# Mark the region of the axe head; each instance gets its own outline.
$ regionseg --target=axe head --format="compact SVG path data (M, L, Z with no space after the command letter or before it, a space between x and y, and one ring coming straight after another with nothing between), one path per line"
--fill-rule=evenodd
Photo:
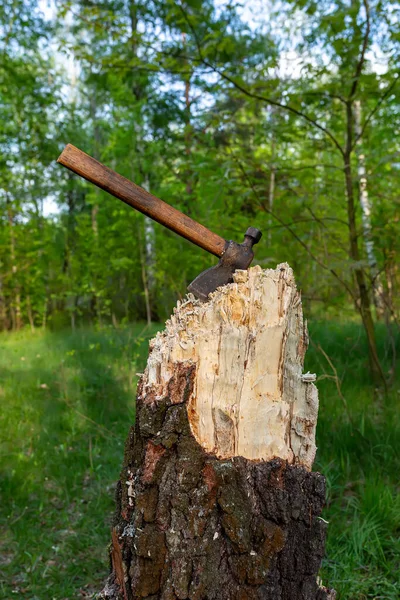
M254 254L252 249L253 245L257 244L261 238L262 234L257 228L249 227L245 234L243 243L240 244L233 241L228 241L224 251L217 265L210 268L199 274L193 282L188 286L188 290L198 298L204 301L207 300L209 294L216 290L220 286L233 282L233 274L237 269L244 270L248 268L253 260Z

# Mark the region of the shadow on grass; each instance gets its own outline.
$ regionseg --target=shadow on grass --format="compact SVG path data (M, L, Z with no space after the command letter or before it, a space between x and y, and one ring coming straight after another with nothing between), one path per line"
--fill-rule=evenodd
M2 483L3 498L1 512L3 562L0 589L0 597L61 598L76 598L87 583L99 586L106 573L107 563L105 548L109 537L109 520L113 510L113 490L122 459L124 441L134 418L134 403L137 371L143 368L147 353L147 341L154 332L139 326L120 331L108 330L99 332L84 330L71 333L29 335L1 340L0 348L2 379Z

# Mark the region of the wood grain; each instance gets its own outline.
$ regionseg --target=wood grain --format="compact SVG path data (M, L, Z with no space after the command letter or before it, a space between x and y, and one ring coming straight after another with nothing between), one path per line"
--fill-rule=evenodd
M117 495L112 556L113 570L98 600L123 600L123 587L115 585L122 573L129 600L335 600L334 591L318 585L317 576L324 553L326 523L321 517L326 492L325 479L311 469L314 452L318 397L310 375L303 377L302 370L307 341L300 300L291 268L285 263L274 269L264 270L259 267L236 271L235 282L220 288L204 303L190 298L178 303L164 329L152 340L146 369L138 385L135 423L128 436Z
M307 331L303 318L300 298L291 268L284 262L275 269L262 270L260 266L234 272L234 283L222 287L213 293L208 302L188 301L178 305L163 334L159 334L151 344L152 349L142 381L144 392L153 387L157 397L165 397L171 388L171 373L175 373L178 365L196 365L196 374L193 392L188 401L189 420L194 437L205 451L226 459L239 456L252 460L269 460L276 458L311 469L316 450L315 437L318 408L318 392L312 382L316 376L302 374L304 357L308 342Z
M226 240L209 230L205 227L135 184L126 178L118 174L81 150L68 143L57 162L139 211L200 247L214 255L220 257L223 253L227 244Z

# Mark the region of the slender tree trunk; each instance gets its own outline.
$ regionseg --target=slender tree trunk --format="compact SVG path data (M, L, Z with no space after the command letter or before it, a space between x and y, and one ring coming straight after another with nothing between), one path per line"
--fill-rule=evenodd
M142 268L146 269L142 273L142 278L144 286L145 297L146 305L147 323L151 325L152 319L152 307L151 298L154 297L155 289L155 238L154 221L148 217L144 217L144 237L145 259L142 263ZM148 176L146 175L143 185L143 188L150 192L150 188Z
M63 265L62 269L64 274L68 274L70 265L71 243L72 233L74 221L75 205L75 197L73 189L69 189L66 194L66 198L68 209L67 223L66 230L64 250ZM67 177L70 182L72 179L72 173L68 171Z
M189 163L191 156L192 133L191 116L190 84L190 76L185 81L185 111L186 115L185 132L184 138L185 140L185 152L188 163ZM186 174L186 192L189 197L192 196L193 192L192 176L193 176L192 170L187 165Z
M373 379L377 383L385 384L385 377L378 357L375 334L374 324L372 316L370 299L366 281L365 273L360 263L360 253L358 243L358 238L353 183L353 179L351 162L352 156L353 130L354 125L353 114L353 103L350 99L346 104L347 130L346 148L344 154L344 168L349 234L349 247L350 255L353 265L355 277L359 295L359 304L358 308L366 334L368 346L370 368Z
M21 301L21 297L19 284L16 290L15 301L15 307L16 325L16 329L19 330L22 326L22 320Z
M141 236L139 236L139 240L140 246L139 245L140 255L141 269L142 281L145 301L146 315L147 323L149 326L152 322L151 312L150 295L149 291L148 278L147 273L148 275L147 262L147 254L143 252L141 240ZM146 249L146 240L144 245Z
M30 297L31 296L27 295L26 300L27 313L29 322L30 323L31 331L34 332L35 330L34 320L33 316L31 302Z
M269 230L268 233L268 243L271 244L271 239L272 235L271 231L272 223L272 217L271 213L273 209L274 200L275 184L275 180L276 168L274 163L275 147L275 141L273 138L271 146L271 160L270 175L268 195L268 206L270 213L269 212L268 223Z
M145 301L146 315L147 323L149 326L152 322L151 313L151 307L150 303L149 290L147 280L145 262L142 258L141 265L142 278L144 293Z
M19 330L22 326L21 305L21 301L20 286L17 273L18 269L16 259L16 244L14 230L14 217L12 209L11 201L7 192L7 212L9 229L10 249L11 268L12 276L12 299L10 308L12 324L12 328L15 330Z
M47 317L48 305L47 290L45 296L43 309L42 320L42 329L45 329L47 324Z
M372 235L371 212L371 204L369 199L365 161L365 156L362 150L362 140L361 135L362 131L361 118L361 102L357 99L354 103L354 111L355 131L357 138L357 145L356 143L358 166L359 194L359 198L362 214L363 238L371 276L373 297L377 316L379 318L383 318L385 314L384 293L383 287L377 264L373 239Z
M130 318L129 309L129 298L128 296L125 300L124 305L125 318L128 323L129 321L129 316Z
M112 535L111 556L112 572L100 597L110 600L325 600L334 599L334 592L318 585L317 575L324 552L326 524L320 517L325 500L325 479L311 470L315 449L315 433L319 396L310 376L301 375L308 337L291 268L282 263L276 270L264 271L259 267L238 273L235 284L218 291L210 302L190 301L179 304L165 331L152 341L147 367L138 388L136 424L127 440L123 467L117 493L117 510Z
M385 260L385 277L387 284L387 304L393 316L394 312L394 302L395 294L394 289L395 287L394 282L396 281L396 277L395 273L396 263L394 259L388 256Z
M272 237L271 226L272 228L272 212L274 204L275 184L276 171L275 158L276 144L275 137L275 133L273 129L274 125L274 107L270 107L270 121L272 129L271 148L270 173L269 185L268 196L268 208L270 212L268 218L268 242L270 246Z
M98 198L100 192L96 185L94 189L95 199L91 211L91 221L94 240L93 250L96 258L94 268L92 273L93 283L93 289L94 299L92 305L94 313L100 325L102 320L101 315L100 296L99 298L98 286L97 259L99 251L99 241L98 218L99 207ZM93 155L96 160L100 160L100 150L101 144L100 129L97 120L97 106L96 95L93 94L90 105L91 115L93 123Z
M0 275L0 330L3 331L7 329L8 327L7 311L6 300L4 295L3 286L3 278L1 274Z
M184 81L184 101L185 105L184 118L184 143L186 162L186 166L184 174L187 198L185 202L185 209L189 216L192 212L192 206L194 190L194 175L191 163L193 130L192 127L192 119L191 108L192 104L191 95L191 73L186 75ZM184 68L189 69L189 61L184 61ZM186 35L184 32L182 35L184 45L186 43Z
M148 217L144 217L145 250L145 255L146 275L148 283L149 297L150 302L150 295L154 298L155 290L155 236L154 221ZM150 311L150 320L152 313L152 308L149 303ZM148 190L149 186L147 184L144 188Z
M144 217L144 258L141 252L141 268L144 291L147 320L148 324L152 322L153 315L157 318L153 304L153 299L155 295L155 239L154 222L148 217ZM135 142L136 158L140 180L139 182L145 190L150 191L149 175L143 165L143 133L142 118L140 114L139 119L135 120ZM137 40L139 19L138 12L138 8L136 0L130 0L129 4L131 28L131 50L133 59L137 59L138 53L138 44ZM144 88L137 76L133 76L132 92L136 105L139 105L143 98L144 94ZM133 172L133 179L138 180L137 176Z

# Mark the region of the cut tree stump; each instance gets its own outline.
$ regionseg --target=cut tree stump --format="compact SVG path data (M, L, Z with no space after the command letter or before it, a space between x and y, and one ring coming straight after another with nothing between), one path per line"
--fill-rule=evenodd
M286 263L273 270L263 270L259 267L236 272L234 282L217 290L205 304L190 296L177 306L164 331L151 342L147 366L138 386L136 423L127 440L123 467L117 493L117 508L111 543L111 574L99 597L111 599L184 600L326 600L335 598L335 593L317 584L317 575L324 552L326 523L320 516L325 500L325 481L322 475L311 472L315 451L318 396L312 375L302 373L304 357L308 342L300 298L291 269Z

